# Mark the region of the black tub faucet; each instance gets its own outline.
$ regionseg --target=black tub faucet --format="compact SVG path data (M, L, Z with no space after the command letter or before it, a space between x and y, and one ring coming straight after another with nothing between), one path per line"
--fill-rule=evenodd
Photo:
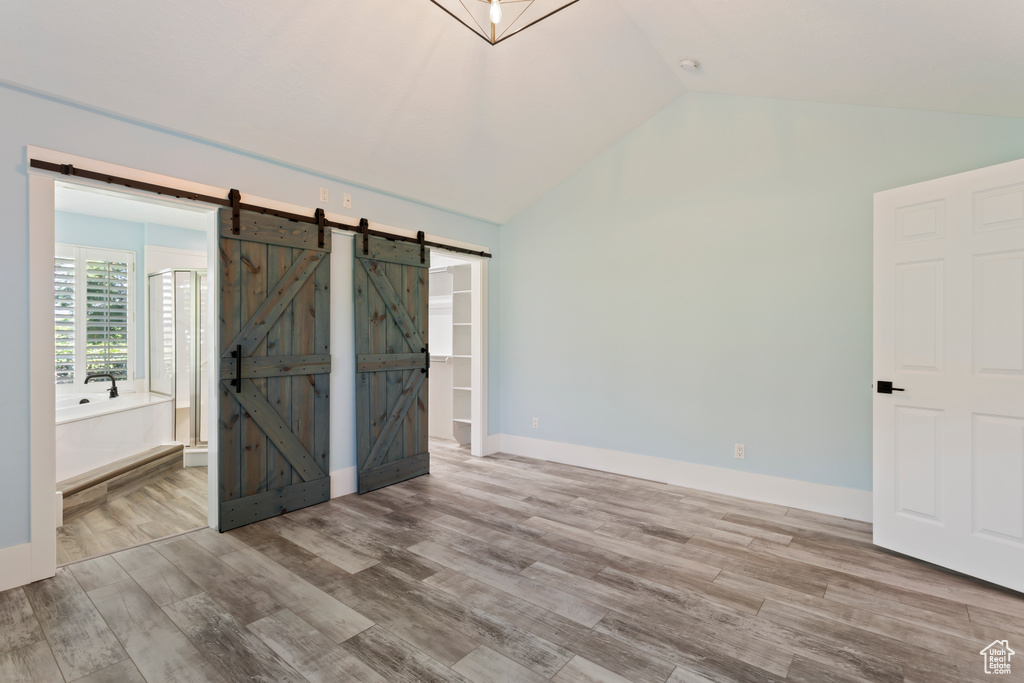
M92 375L88 375L85 380L85 384L86 384L95 379L109 378L111 382L111 387L109 390L109 394L110 398L115 398L119 396L115 379L112 374L94 374Z

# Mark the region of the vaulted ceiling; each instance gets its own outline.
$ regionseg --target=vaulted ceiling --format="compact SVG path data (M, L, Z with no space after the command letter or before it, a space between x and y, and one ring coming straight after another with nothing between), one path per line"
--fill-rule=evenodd
M1024 4L1018 0L857 0L584 0L499 45L491 47L426 0L177 0L173 2L9 0L0 8L0 80L359 184L499 223L503 223L684 92L693 91L1024 117ZM695 58L703 67L694 74L679 69L680 58Z

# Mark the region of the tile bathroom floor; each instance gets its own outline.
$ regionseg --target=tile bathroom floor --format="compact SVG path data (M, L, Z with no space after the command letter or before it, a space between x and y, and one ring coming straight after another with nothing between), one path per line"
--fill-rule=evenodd
M94 510L72 520L57 530L57 564L62 565L124 549L172 535L200 528L207 525L207 467L190 467L175 470L127 495L115 499Z

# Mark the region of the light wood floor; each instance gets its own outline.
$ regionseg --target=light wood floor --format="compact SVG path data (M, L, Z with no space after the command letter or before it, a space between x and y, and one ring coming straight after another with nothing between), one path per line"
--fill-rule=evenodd
M171 470L156 480L124 496L114 499L95 509L68 522L57 530L57 563L60 565L123 549L207 525L207 470L204 466Z
M636 681L647 683L710 681L986 681L979 650L998 637L1024 653L1024 597L872 548L868 524L510 456L478 459L434 446L431 475L362 496L349 496L224 534L205 530L62 568L54 578L0 594L0 680L165 681L557 681ZM1024 654L1014 678L1024 677Z

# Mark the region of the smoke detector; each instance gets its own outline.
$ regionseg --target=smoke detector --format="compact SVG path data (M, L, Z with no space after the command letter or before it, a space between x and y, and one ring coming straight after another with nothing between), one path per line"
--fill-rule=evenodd
M694 60L690 59L683 59L680 63L680 67L685 70L693 72L698 71L700 67L698 63Z

